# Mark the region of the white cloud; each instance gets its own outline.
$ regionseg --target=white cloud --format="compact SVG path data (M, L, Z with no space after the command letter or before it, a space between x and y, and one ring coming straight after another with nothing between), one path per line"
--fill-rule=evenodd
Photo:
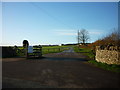
M57 32L75 32L77 30L69 29L58 29L53 31Z
M70 35L68 36L73 35L77 35L78 30L77 32L77 30L69 29L59 29L57 30L52 30L56 33L54 34L61 35ZM102 30L89 29L88 31L90 35L98 35L103 34Z
M57 34L61 35L78 35L75 33L70 33L69 33L62 32Z
M98 35L103 34L104 30L96 29L88 29L89 34L96 35Z
M89 32L89 34L99 35L103 33L102 32L96 31L91 31L93 32Z
M54 32L58 35L70 35L68 36L73 35L77 35L77 31L76 30L68 29L69 30L65 29L60 29L62 30L54 30Z

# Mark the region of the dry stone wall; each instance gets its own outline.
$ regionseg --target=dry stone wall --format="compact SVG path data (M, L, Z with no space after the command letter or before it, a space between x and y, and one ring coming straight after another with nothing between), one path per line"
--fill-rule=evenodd
M110 64L115 64L120 65L120 57L119 59L120 55L120 47L116 46L112 46L106 47L96 46L96 61L99 62Z

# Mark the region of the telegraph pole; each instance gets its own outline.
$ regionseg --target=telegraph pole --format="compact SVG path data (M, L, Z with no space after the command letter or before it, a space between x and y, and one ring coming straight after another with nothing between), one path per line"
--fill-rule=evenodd
M77 36L78 42L78 46L80 42L79 43L79 38L80 34L78 29L78 38Z

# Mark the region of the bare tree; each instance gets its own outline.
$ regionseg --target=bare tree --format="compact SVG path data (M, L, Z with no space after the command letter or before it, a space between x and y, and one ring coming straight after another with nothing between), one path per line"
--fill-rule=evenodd
M78 45L80 41L83 45L84 44L91 38L89 38L89 34L87 30L83 29L79 31L78 32Z

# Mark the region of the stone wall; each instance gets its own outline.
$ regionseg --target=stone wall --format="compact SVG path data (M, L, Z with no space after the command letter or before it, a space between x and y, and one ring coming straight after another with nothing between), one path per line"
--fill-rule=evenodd
M115 64L120 65L120 57L119 59L120 55L120 47L116 46L112 46L106 47L96 46L96 61L109 64Z

